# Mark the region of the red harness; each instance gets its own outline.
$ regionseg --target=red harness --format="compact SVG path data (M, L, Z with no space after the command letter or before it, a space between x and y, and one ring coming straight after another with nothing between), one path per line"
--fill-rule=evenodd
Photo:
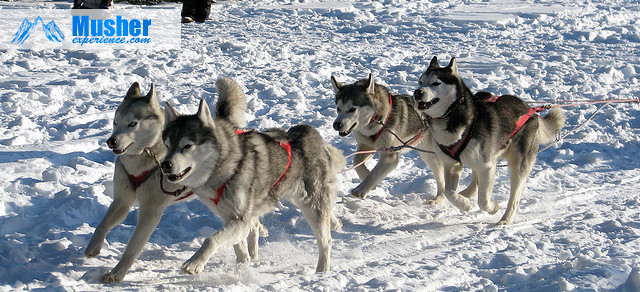
M510 112L505 110L513 119L515 123L515 128L511 135L505 140L507 141L510 139L521 129L531 116L546 109L546 107L544 106L537 106L529 109L528 112L519 117L517 120L514 117ZM494 95L486 102L496 102L497 100L500 96Z
M154 167L154 168L147 170L143 172L139 175L137 176L130 174L129 175L129 179L131 182L135 190L141 186L150 176L153 172L157 170L157 167Z
M445 146L438 144L439 148L448 155L455 160L460 161L459 157L462 151L464 150L468 143L475 124L475 120L468 129L467 128L462 137L459 141L454 144L450 146ZM512 115L509 111L505 110L512 118L515 124L515 128L511 135L504 142L509 141L524 125L533 115L547 108L543 106L531 107L528 112L524 114L517 119ZM497 95L493 95L485 102L492 103L497 101L501 97Z
M387 116L384 123L382 124L382 128L374 135L371 136L372 139L375 143L379 137L383 132L386 128L386 124L387 124L389 119L391 115L393 104L392 97L390 93L389 95L389 102L390 108ZM377 120L378 116L376 113L371 119L370 122L371 123Z
M285 142L277 141L280 145L280 146L284 148L287 153L288 160L286 168L282 175L279 178L272 186L270 189L270 191L274 189L281 181L289 170L291 162L291 145L289 141ZM209 199L217 206L222 197L223 192L226 186L227 182L224 182L216 191L216 196ZM235 130L237 135L244 134L250 131Z

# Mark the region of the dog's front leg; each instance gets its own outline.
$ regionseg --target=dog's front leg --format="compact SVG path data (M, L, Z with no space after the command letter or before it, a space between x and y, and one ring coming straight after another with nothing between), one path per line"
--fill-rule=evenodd
M427 201L427 205L434 205L442 203L445 198L444 191L445 193L445 184L444 167L441 161L437 157L434 153L421 152L418 154L431 170L434 178L436 182L437 190L436 196L432 199ZM430 147L426 149L431 149Z
M448 200L455 206L461 210L466 211L470 211L472 207L469 199L457 193L456 190L457 189L462 169L462 163L454 163L447 165L445 164L444 168L445 178L445 195Z
M155 202L149 203L142 202L138 211L138 216L135 230L127 245L124 253L121 259L111 272L104 275L102 281L105 283L121 282L137 257L139 256L144 246L148 241L150 236L157 226L162 216L165 206L162 202Z
M399 158L399 154L394 152L381 152L380 155L379 161L369 174L356 188L351 191L351 195L358 198L364 198L368 192L374 189L380 181L386 177L391 171L397 167Z
M190 274L196 274L202 271L203 268L210 258L218 249L236 244L246 239L251 229L251 224L241 219L232 219L225 224L221 229L211 236L206 239L200 249L188 260L182 265L182 272Z
M132 187L121 164L117 163L114 175L114 200L109 207L104 217L96 228L92 237L84 253L88 257L94 257L99 254L108 232L114 227L122 222L126 217L131 207L134 203L136 198L135 191Z
M361 164L355 168L357 174L361 181L364 181L369 174L370 172L369 170L364 163L361 163L371 154L356 154L353 160L353 164L356 165ZM357 151L367 151L371 150L370 148L366 147L358 147Z

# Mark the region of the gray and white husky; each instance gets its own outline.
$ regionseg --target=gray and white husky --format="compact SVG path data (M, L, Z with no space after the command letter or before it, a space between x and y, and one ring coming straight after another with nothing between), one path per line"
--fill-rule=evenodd
M162 174L157 165L165 156L166 152L161 136L164 124L164 113L158 102L153 83L148 94L144 97L140 93L140 86L136 81L130 88L116 111L113 133L106 143L117 156L114 174L114 199L101 222L96 229L85 252L86 257L94 257L99 254L107 234L110 230L125 219L132 205L137 201L139 205L136 228L119 263L108 273L103 276L102 281L106 283L121 282L157 226L166 207L190 197L193 193L185 188L168 181ZM245 99L241 88L231 79L221 78L216 84L220 94L219 102L243 103ZM248 260L246 248L236 250L239 262ZM257 250L249 250L252 256L257 255ZM262 228L263 236L267 232ZM257 246L257 241L252 246Z
M445 166L445 197L459 209L466 211L471 210L471 203L468 198L455 193L463 164L472 169L478 185L478 204L481 209L493 215L499 210L498 203L491 199L495 178L496 163L500 157L507 160L510 173L511 189L506 211L497 224L503 225L512 223L526 182L535 162L539 145L551 142L564 125L564 116L561 110L553 109L542 119L526 103L517 97L509 95L493 96L488 99L474 96L461 79L455 58L452 58L448 66L441 68L435 56L429 66L419 79L419 87L414 93L416 109L423 114L432 134L436 153Z
M339 82L332 75L331 80L335 95L335 100L338 115L334 122L333 127L341 136L347 136L353 132L357 143L357 151L363 151L385 149L401 146L405 143L421 150L418 155L431 169L437 184L437 193L434 199L427 202L429 204L438 204L444 200L444 176L442 164L432 151L433 147L431 136L419 113L415 111L411 95L391 94L385 86L375 83L372 73L368 79L364 79L351 84L345 85ZM371 171L363 164L355 169L362 182L350 194L355 197L363 198L398 165L399 155L409 149L398 151L383 151L379 153L379 161ZM361 163L368 154L359 154L354 156L354 165ZM463 191L463 195L470 196L476 191L472 187Z
M295 126L288 130L272 129L264 132L252 131L236 131L234 126L219 114L232 115L243 114L233 108L233 104L218 104L216 108L217 117L212 119L208 105L202 100L196 115L180 115L168 103L165 109L166 127L162 135L169 152L162 163L162 169L170 181L192 188L197 196L223 221L224 227L205 240L202 246L182 267L185 273L199 273L213 254L220 249L240 242L250 234L252 227L264 214L273 210L280 199L285 198L300 208L316 237L320 252L316 272L329 271L332 238L331 231L341 228L341 222L334 216L335 184L337 173L346 163L340 151L326 143L315 129L306 125Z

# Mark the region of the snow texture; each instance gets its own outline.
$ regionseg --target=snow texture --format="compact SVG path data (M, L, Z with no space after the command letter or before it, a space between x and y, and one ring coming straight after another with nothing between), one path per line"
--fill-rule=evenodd
M493 195L503 209L493 216L481 211L474 202L473 210L465 214L448 203L430 207L424 203L436 193L432 174L414 151L403 156L399 165L364 201L347 195L360 182L354 171L340 175L336 212L345 226L334 234L332 268L328 273L314 274L318 248L310 228L296 208L285 202L262 220L271 235L260 240L260 260L244 265L236 264L231 247L216 253L200 275L184 275L179 268L199 247L206 237L221 227L222 222L197 200L171 206L122 284L103 285L100 277L116 265L135 226L136 209L110 233L99 257L86 259L82 252L113 198L112 177L115 157L106 146L116 108L132 82L140 82L144 92L154 82L160 100L172 103L181 112L194 112L201 97L213 104L217 95L214 83L219 76L232 76L245 88L248 100L247 119L251 128L287 127L303 122L317 127L325 139L348 154L356 151L353 137L341 138L331 128L335 113L330 75L348 83L372 74L396 93L411 93L432 55L444 61L455 55L465 82L474 90L517 95L528 101L637 98L640 94L640 7L636 1L593 0L379 1L254 0L217 2L207 23L182 25L182 50L153 52L112 50L94 51L0 51L0 254L0 291L347 291L640 291L640 116L638 104L608 105L583 127L538 156L513 225L495 227L508 201L508 169L499 167ZM2 1L0 8L23 7L35 9L70 8L70 1ZM566 107L567 131L585 122L597 105ZM469 171L464 171L460 189L470 182Z

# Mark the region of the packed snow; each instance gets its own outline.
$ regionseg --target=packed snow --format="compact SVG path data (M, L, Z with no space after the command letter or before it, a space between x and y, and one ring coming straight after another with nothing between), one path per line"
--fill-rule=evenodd
M465 214L447 202L431 207L424 203L435 195L436 186L430 171L414 151L403 156L399 165L365 200L351 198L348 192L360 182L354 171L339 175L339 193L335 211L345 226L333 234L332 268L328 273L314 274L318 246L309 226L296 208L285 202L262 220L270 235L260 239L260 260L247 264L236 264L232 247L216 253L199 275L184 275L179 268L222 223L197 199L169 207L150 240L122 283L106 285L99 281L117 263L136 225L135 207L124 222L111 231L99 256L86 259L83 252L113 198L112 178L115 156L106 145L116 108L132 82L140 82L144 92L155 82L160 101L169 102L181 112L195 112L200 98L214 104L217 93L213 83L220 76L232 76L247 90L249 127L263 129L307 123L317 127L325 139L348 154L355 152L355 139L339 137L330 127L336 115L330 76L349 83L374 73L376 80L398 93L411 93L433 55L444 61L456 56L464 81L473 89L520 96L527 101L567 102L574 100L626 99L640 97L640 7L636 1L593 0L379 1L254 0L217 2L207 23L182 25L182 50L165 51L102 50L98 51L18 50L0 51L0 201L0 290L83 291L344 291L640 291L640 107L636 104L608 105L587 121L600 105L566 106L566 138L539 154L512 225L495 227L507 203L509 187L507 168L498 168L494 195L502 210L493 216L475 208ZM15 7L38 9L68 9L72 1L2 1L0 9ZM464 170L461 188L470 182L469 171ZM568 132L585 122L584 128ZM171 8L181 3L163 3ZM116 2L120 8L134 7Z

